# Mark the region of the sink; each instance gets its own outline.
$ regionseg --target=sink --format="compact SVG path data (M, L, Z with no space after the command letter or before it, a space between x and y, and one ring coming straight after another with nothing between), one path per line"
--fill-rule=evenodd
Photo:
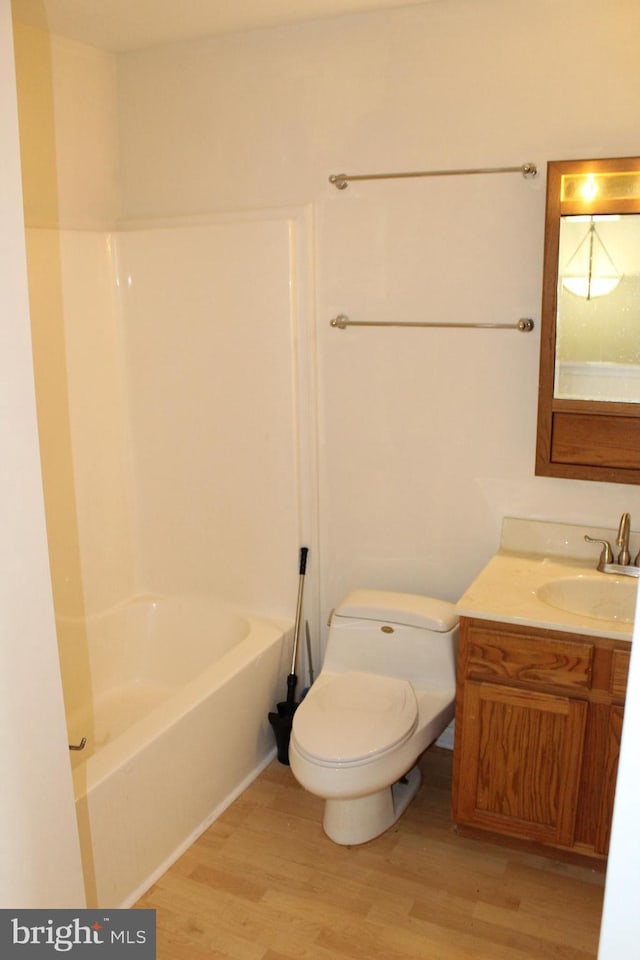
M537 598L549 606L571 613L601 620L633 623L635 611L637 591L637 579L622 577L616 577L604 574L592 575L580 575L556 579L545 582L536 591Z

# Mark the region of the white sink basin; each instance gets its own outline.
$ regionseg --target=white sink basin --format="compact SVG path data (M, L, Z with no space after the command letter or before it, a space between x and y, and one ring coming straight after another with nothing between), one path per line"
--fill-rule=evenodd
M618 577L606 574L580 575L551 580L542 584L536 591L537 598L547 605L563 611L596 619L632 623L634 619L638 580L628 577Z

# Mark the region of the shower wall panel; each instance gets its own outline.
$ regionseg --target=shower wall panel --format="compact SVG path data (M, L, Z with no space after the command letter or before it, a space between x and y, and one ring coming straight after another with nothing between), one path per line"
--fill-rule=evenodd
M121 342L112 260L112 237L104 232L38 229L26 230L35 378L50 560L56 613L78 617L108 608L134 592L127 418L123 390Z
M299 520L297 478L296 324L293 289L296 280L291 238L293 226L289 218L259 215L124 231L117 238L119 288L123 304L135 485L135 518L139 582L148 590L173 593L212 593L269 615L290 615L295 589Z

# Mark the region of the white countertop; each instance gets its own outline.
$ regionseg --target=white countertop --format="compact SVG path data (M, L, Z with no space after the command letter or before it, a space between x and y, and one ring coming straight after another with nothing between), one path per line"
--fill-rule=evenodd
M455 605L459 615L609 638L631 640L634 623L618 620L604 620L567 612L549 605L538 598L537 591L544 583L560 578L582 576L607 577L596 570L598 555L597 545L590 545L588 559L582 546L584 533L609 539L611 531L587 526L574 527L539 521L524 521L507 518L504 523L501 547ZM556 539L552 527L560 533ZM537 552L542 546L546 553Z

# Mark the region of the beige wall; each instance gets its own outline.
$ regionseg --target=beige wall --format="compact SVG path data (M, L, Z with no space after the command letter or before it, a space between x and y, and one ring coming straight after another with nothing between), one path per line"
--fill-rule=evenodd
M343 311L356 319L468 320L512 322L524 315L539 320L545 164L551 158L632 153L635 147L629 122L640 74L628 39L639 24L636 4L619 0L606 12L593 0L582 3L578 19L572 1L542 2L535 10L501 0L461 1L303 24L151 49L118 58L53 37L49 50L51 85L36 82L47 56L46 35L30 28L18 28L19 71L26 163L36 129L54 144L55 168L26 170L31 224L110 229L121 193L120 225L179 217L297 207L313 210L314 258L306 283L317 292L313 309L304 308L297 321L306 352L297 397L307 397L302 470L294 510L305 500L303 528L320 530L312 575L322 578L322 616L356 583L437 593L455 600L495 548L504 514L609 524L639 500L634 488L533 478L539 325L533 335L463 331L348 331L329 330L328 319ZM43 446L50 501L50 531L63 546L53 570L67 609L86 608L85 573L110 589L88 588L95 602L121 593L133 579L149 588L145 549L156 542L143 505L132 512L128 423L94 431L81 389L101 380L102 412L138 405L142 376L120 381L122 343L107 325L119 305L103 301L93 357L80 311L67 331L61 321L65 292L37 284L32 298L44 304L33 319L54 343L35 338L46 380L68 381L70 343L84 343L81 383L42 396L41 415L56 421ZM535 160L541 172L536 182L515 176L357 184L339 193L326 180L331 172L505 165ZM93 490L106 528L123 535L122 563L112 566L118 536L92 556L95 535L83 537L78 518L88 530ZM619 91L613 100L593 72L582 69L596 57ZM568 114L563 90L579 75ZM72 451L72 418L85 439ZM247 256L247 284L260 265ZM110 463L110 470L91 472L91 463ZM72 396L81 398L78 415L68 405ZM283 523L290 523L289 505L280 507ZM63 274L62 248L53 277ZM90 275L108 270L102 259ZM318 448L310 424L316 418Z
M311 203L315 221L315 283L320 551L323 615L355 584L435 592L455 600L496 548L502 516L515 515L611 525L623 509L630 509L636 530L640 524L638 488L534 477L539 329L546 160L573 157L623 155L638 152L634 123L640 75L634 40L640 29L640 9L634 0L614 0L605 7L597 0L545 0L532 6L503 0L463 0L298 25L142 51L120 58L121 155L123 216L133 218ZM541 175L533 182L514 176L352 184L340 194L326 180L331 173L432 169L519 164L536 161ZM331 331L328 319L343 311L355 319L469 320L511 322L528 315L537 321L533 335L468 331Z
M130 481L121 344L121 329L110 232L117 217L117 70L115 57L90 47L49 35L43 30L15 24L16 60L33 344L41 450L54 597L58 614L79 615L103 609L134 593L130 505Z
M2 315L0 361L0 437L4 467L0 473L0 509L2 516L2 538L0 542L0 746L3 772L0 796L0 830L3 840L0 861L0 904L1 908L81 907L84 897L56 644L39 466L29 325L10 11L8 0L0 0L0 263L0 305Z
M639 501L636 489L533 477L539 325L533 335L463 331L334 331L328 319L343 311L355 319L467 320L512 322L524 315L539 320L545 164L551 158L632 153L635 147L630 123L640 76L631 43L640 15L634 2L618 0L604 11L595 0L583 2L577 19L573 0L544 0L534 10L502 0L460 1L297 25L145 50L117 58L53 37L49 51L52 83L31 89L47 51L45 35L29 28L18 28L19 70L26 162L37 129L55 155L55 178L46 164L29 173L31 224L108 229L116 217L120 179L120 224L270 208L311 208L315 225L314 258L306 284L316 291L315 304L298 318L307 353L297 395L307 397L307 427L314 416L319 430L315 471L313 430L303 429L306 448L295 510L305 496L307 527L318 525L314 574L322 576L322 617L352 585L363 583L458 597L495 547L504 514L609 524ZM83 460L116 464L122 494L98 490L101 475L113 491L114 471L93 474L74 458L67 397L83 395L69 384L41 405L59 428L47 431L54 453L42 452L58 505L49 512L66 560L53 577L65 586L69 609L87 605L81 585L84 566L108 573L112 547L93 557L77 523L95 488L109 528L122 532L125 576L103 595L114 596L145 569L138 511L127 515L130 452L126 421L116 433L81 424ZM537 182L514 176L358 184L338 193L327 181L329 173L513 164L528 161L539 164ZM40 315L56 349L40 349L49 377L64 385L69 375L68 348L86 336L51 321L65 293L52 287ZM135 403L136 377L119 382L119 339L102 329L108 345L104 409L122 410L124 393ZM106 354L84 350L84 384L96 379ZM604 71L618 85L615 99L597 77ZM571 111L558 92L572 86ZM257 265L246 258L248 284ZM300 491L317 485L319 498ZM583 69L598 57L599 71ZM105 302L104 317L117 308Z
M309 223L304 209L296 209L173 223L150 221L148 228L115 230L117 139L115 126L116 60L108 55L17 24L18 86L28 221L27 242L38 408L54 598L58 614L78 616L102 610L138 592L210 592L269 615L287 616L294 603L299 542L302 535L300 481L307 469L300 462L299 343L306 342L307 332L299 327L299 306L308 289ZM39 151L44 160L36 166L30 158Z
M608 150L631 154L638 147L631 119L637 84L636 48L638 8L634 0L613 0L605 7L596 0L542 0L534 5L506 0L448 0L398 10L307 23L140 51L121 58L121 156L123 212L126 217L179 214L335 199L325 180L329 174L343 171L402 170L514 163L567 156L594 156Z
M438 291L409 235L389 271L383 269L395 244L386 227L400 194L363 186L339 195L325 183L329 172L496 164L570 157L636 153L635 108L640 82L636 45L640 12L634 0L614 0L605 6L595 0L544 0L534 5L497 0L461 2L249 34L125 57L121 63L125 216L140 217L307 203L315 204L318 343L322 556L327 606L349 583L370 579L457 594L495 546L500 519L506 513L605 523L624 508L637 512L638 489L532 478L538 337L517 339L428 339L376 339L330 331L323 325L334 312L394 314L404 279L409 281L407 316L436 316L450 304L458 312L460 289L479 290L485 263L506 245L490 300L491 310L538 313L541 262L543 178L529 191L508 192L518 222L497 239L506 219L482 207L483 185L464 200L480 204L482 268L466 275L464 284ZM60 779L61 717L38 493L15 162L11 65L7 0L0 0L2 156L0 236L8 251L1 289L7 316L16 317L2 353L5 450L3 597L4 635L22 639L2 646L3 752L11 789L3 793L2 814L10 847L3 851L2 903L78 905L66 779ZM53 140L28 151L29 184L40 182L41 197L26 195L33 226L110 224L117 201L113 189L112 62L91 51L87 55L107 87L102 109L90 112L111 129L104 151L77 142L69 166L52 177ZM432 237L451 250L442 191L420 195L425 242ZM614 847L627 848L633 804L615 832ZM375 272L366 270L369 249L361 241L379 245ZM341 240L352 254L343 266L333 255ZM79 200L74 190L98 171L98 179ZM502 298L502 287L514 273L518 280L509 300ZM25 715L39 716L38 729L22 723ZM36 132L53 134L51 115ZM344 404L358 399L357 417ZM375 302L365 298L374 279ZM623 875L621 890L634 887ZM412 288L415 272L425 280Z
M25 219L27 227L65 227L71 229L103 230L112 227L118 215L118 159L117 64L114 56L85 45L50 35L46 31L16 23L14 27L19 104L21 149L24 186Z
M32 121L22 128L28 218L31 227L108 230L118 212L117 173L121 164L124 218L158 217L310 204L314 209L317 343L307 370L318 364L318 392L310 376L300 387L319 417L320 553L325 608L356 582L436 591L455 598L495 547L501 518L506 513L608 524L624 508L637 515L637 488L533 478L538 335L413 332L386 334L329 331L327 319L342 310L357 318L467 316L539 315L545 160L576 156L604 156L638 152L633 118L640 81L636 44L640 14L635 0L614 0L604 8L595 0L543 0L534 7L500 0L464 1L283 28L145 52L121 58L121 141L114 121L115 61L96 51L17 31L19 83L35 81ZM26 768L22 753L38 742L48 758L37 779L52 784L50 763L61 759L58 679L44 647L34 674L30 660L52 627L39 599L47 592L41 529L12 530L10 564L18 579L7 578L7 634L21 633L27 646L6 645L8 694L0 698L13 739L32 697L39 717L52 708L54 748L37 732L28 743L16 738L5 750L16 779L2 812L11 826L10 872L25 850L39 877L5 875L2 882L28 903L48 903L52 887L51 863L69 824L66 783L53 785L47 815L38 818L32 763ZM35 476L29 368L24 355L26 329L11 337L5 388L14 392L7 423L20 426L20 445L6 448L19 459L18 484L8 480L5 501L14 523L37 524L37 495L25 493ZM542 170L538 183L469 181L453 190L437 180L431 185L353 185L342 195L327 184L328 173L518 163L534 159ZM468 209L476 244L466 251L461 272L438 287L439 270L452 271L464 237ZM2 207L3 240L18 257L15 194L9 215ZM59 901L73 888L73 867L68 860L56 876ZM56 320L58 363L65 365L64 331ZM306 314L303 327L306 348L313 340L313 318ZM68 409L58 440L69 445ZM55 76L53 87L38 83L39 71ZM54 837L48 829L53 815L63 826ZM7 261L10 281L16 279L15 261ZM11 76L0 90L13 97ZM4 163L15 161L15 152L3 151ZM15 169L1 184L15 184ZM1 42L9 40L5 16Z

